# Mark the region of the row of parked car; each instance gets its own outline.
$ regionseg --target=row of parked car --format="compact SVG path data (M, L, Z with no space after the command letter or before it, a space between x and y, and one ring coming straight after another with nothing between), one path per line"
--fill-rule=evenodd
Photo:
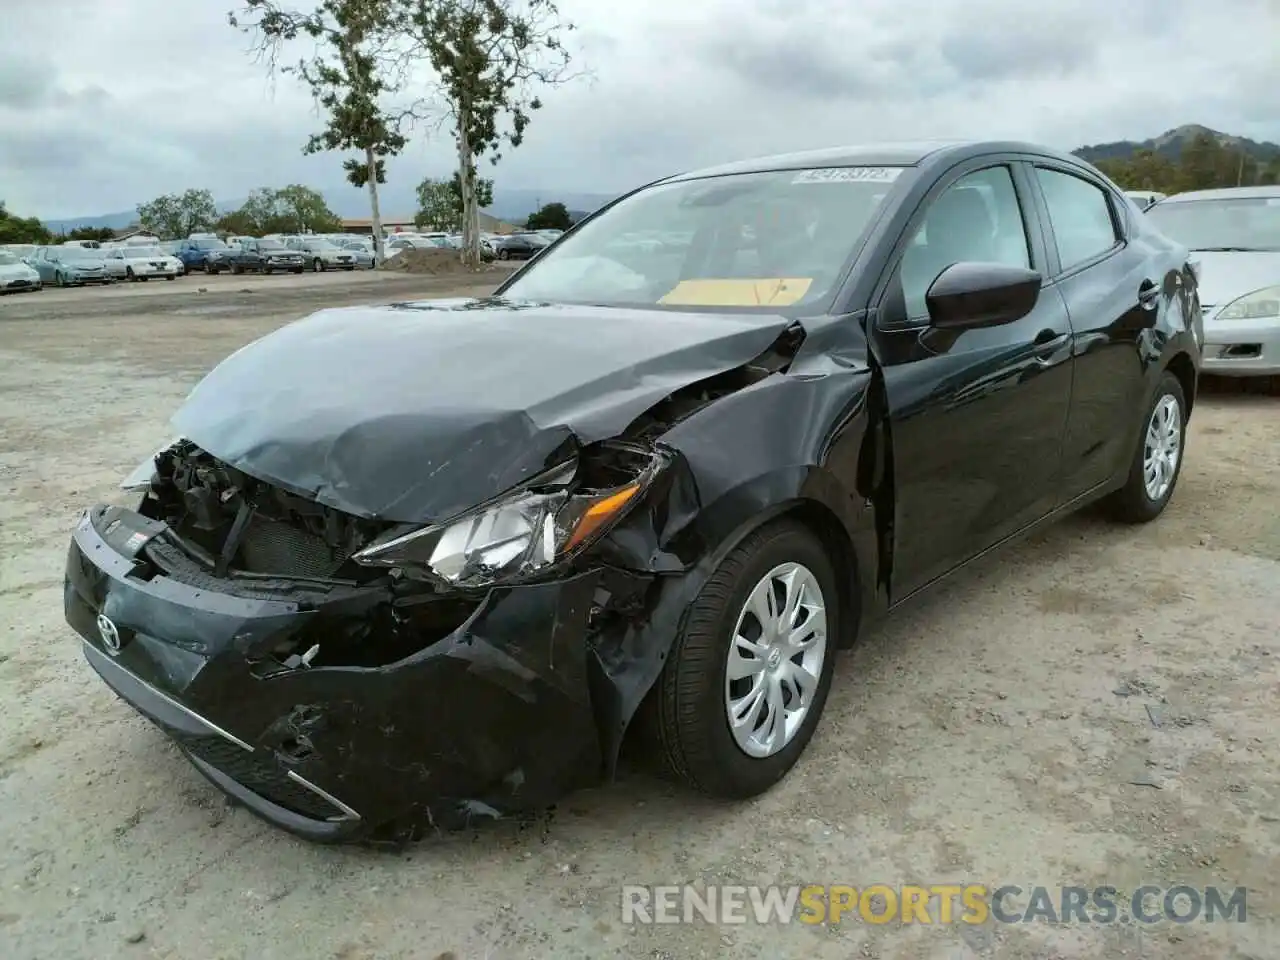
M152 244L125 244L105 246L95 241L73 241L58 245L11 245L0 248L0 293L36 291L47 285L64 287L91 284L108 284L120 281L173 280L185 273L183 262Z
M181 240L164 241L152 236L137 236L114 243L85 240L52 245L12 245L0 248L0 293L40 290L45 285L66 286L160 279L173 280L195 270L209 274L254 272L265 274L312 271L372 269L378 265L372 237L347 234L243 236L221 237L212 233L198 233ZM561 235L561 230L528 230L508 235L482 234L481 253L485 261L529 259ZM411 249L462 249L461 236L442 232L399 232L386 235L383 255L387 260Z

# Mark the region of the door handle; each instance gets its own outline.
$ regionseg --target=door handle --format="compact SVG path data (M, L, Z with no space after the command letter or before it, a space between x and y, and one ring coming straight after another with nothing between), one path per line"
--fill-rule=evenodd
M1037 347L1041 347L1049 345L1060 339L1062 335L1057 331L1050 328L1045 328L1038 333L1033 341L1033 345Z
M1144 280L1140 286L1138 292L1138 300L1139 306L1146 310L1150 310L1155 308L1161 293L1160 287L1150 280Z

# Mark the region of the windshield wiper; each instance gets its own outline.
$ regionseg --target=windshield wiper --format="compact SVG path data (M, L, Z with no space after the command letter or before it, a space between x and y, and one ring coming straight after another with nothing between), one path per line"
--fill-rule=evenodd
M1193 252L1265 252L1276 248L1241 246L1213 246L1211 247L1200 247L1192 248Z

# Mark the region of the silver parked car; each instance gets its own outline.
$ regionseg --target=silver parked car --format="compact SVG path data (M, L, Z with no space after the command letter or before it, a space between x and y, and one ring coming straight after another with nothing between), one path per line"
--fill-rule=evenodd
M1205 332L1203 371L1232 377L1280 375L1280 186L1259 186L1186 192L1166 198L1147 210L1147 214L1161 232L1189 247L1200 266L1200 290Z
M37 271L43 283L61 286L81 285L91 283L106 284L115 282L107 270L101 250L69 245L41 247L30 263Z
M36 291L41 289L42 283L39 273L25 262L22 258L7 250L0 248L0 294L27 291Z
M360 269L373 269L376 265L376 258L371 248L371 242L356 240L342 240L339 245L343 250L352 254L355 259L356 266Z

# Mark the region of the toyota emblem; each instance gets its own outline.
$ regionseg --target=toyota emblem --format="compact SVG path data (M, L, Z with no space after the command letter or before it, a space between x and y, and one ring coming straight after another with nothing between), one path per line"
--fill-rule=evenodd
M118 654L122 646L119 630L111 619L101 613L97 618L96 623L100 636L107 651L114 656Z

